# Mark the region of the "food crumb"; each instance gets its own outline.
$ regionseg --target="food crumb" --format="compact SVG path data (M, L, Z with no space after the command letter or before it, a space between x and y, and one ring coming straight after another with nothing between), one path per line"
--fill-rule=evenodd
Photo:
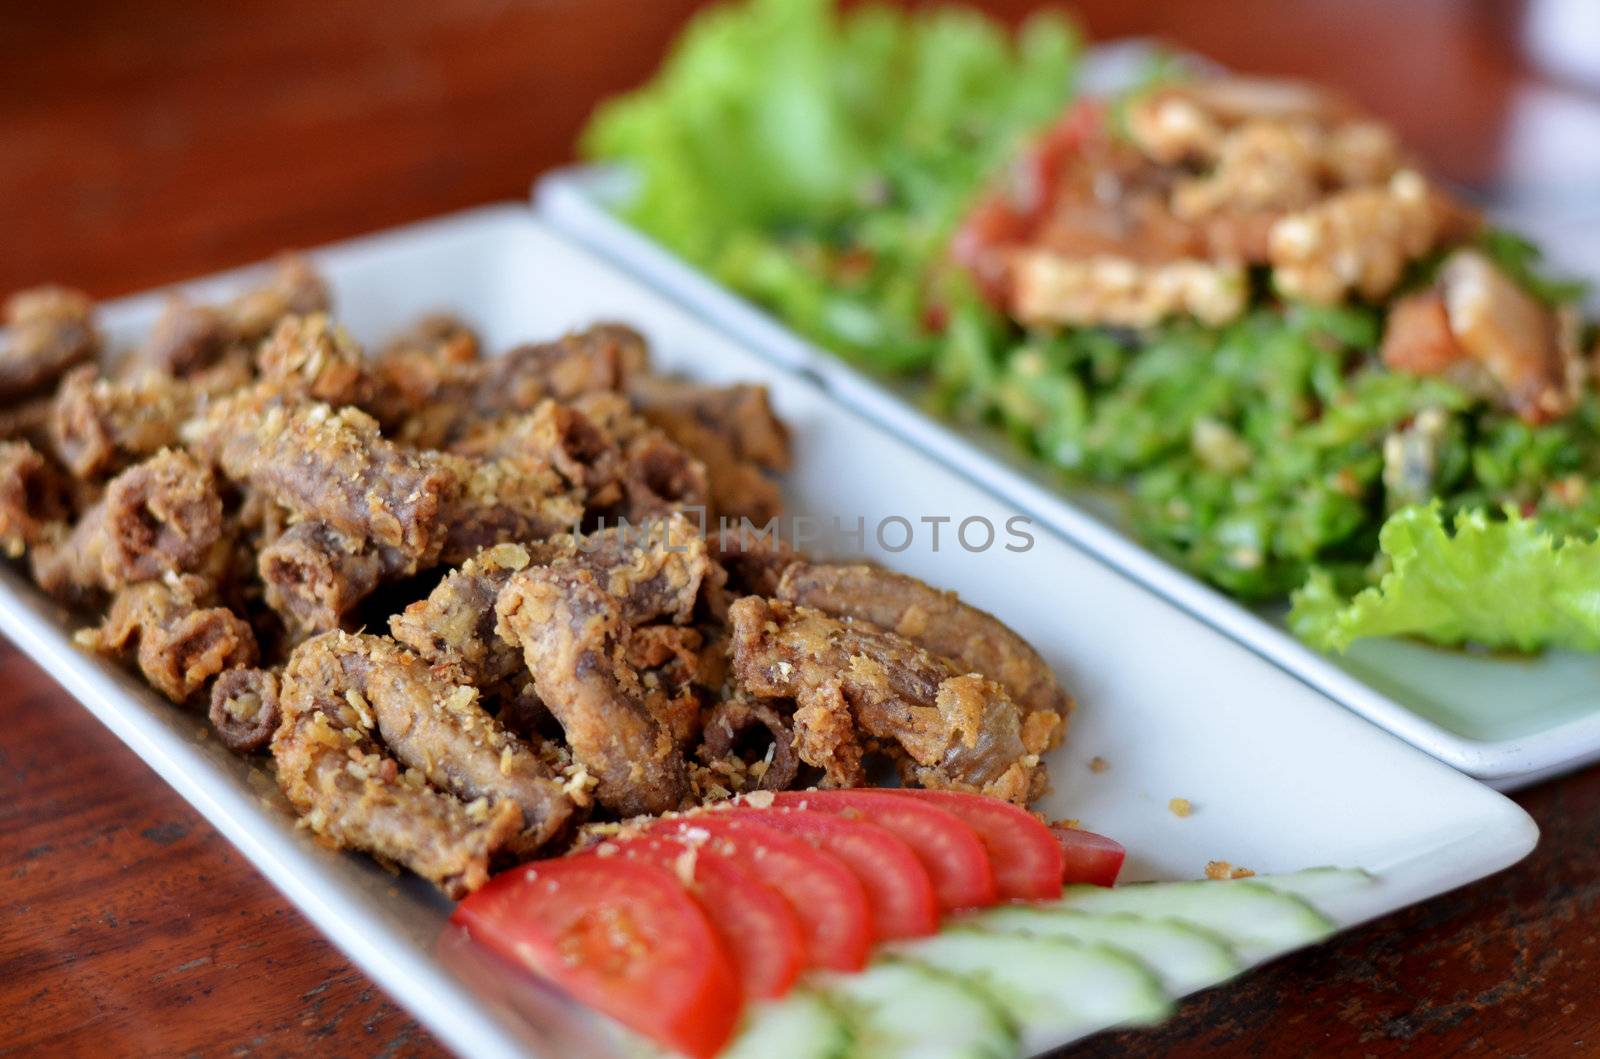
M1189 817L1193 811L1193 804L1186 798L1175 797L1169 800L1168 805L1169 810L1176 816L1183 818Z
M1048 824L1053 828L1057 828L1065 830L1073 830L1081 828L1081 820L1074 818L1063 818Z
M1091 758L1089 762L1089 768L1091 772L1098 773L1103 773L1109 769L1109 762L1103 757L1097 755Z
M1224 860L1214 860L1208 862L1205 869L1205 874L1208 879L1215 880L1229 880L1253 877L1256 873L1248 868L1236 867Z

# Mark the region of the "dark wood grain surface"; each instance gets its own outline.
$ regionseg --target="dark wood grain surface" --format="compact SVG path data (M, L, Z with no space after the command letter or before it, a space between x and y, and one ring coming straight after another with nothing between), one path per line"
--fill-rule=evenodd
M688 0L318 0L155 0L149 3L0 4L0 291L53 278L108 296L485 201L523 197L534 174L564 160L595 99L640 81L694 4ZM311 929L229 845L69 697L12 648L0 651L0 1055L439 1055L438 1045ZM1361 930L1192 1001L1161 1030L1096 1039L1085 1054L1579 1054L1600 1052L1600 771L1590 770L1518 796L1545 831L1540 851L1513 870ZM1524 143L1530 98L1600 114L1600 102L1579 87L1546 80L1518 51L1521 4L1434 0L1239 0L1199 3L1106 0L1078 5L1094 36L1158 33L1246 69L1307 73L1336 83L1394 120L1436 168L1481 195L1540 196L1543 176L1519 171L1508 145ZM1547 178L1553 195L1596 165L1595 141L1557 137ZM1012 19L1033 5L993 1L984 5Z

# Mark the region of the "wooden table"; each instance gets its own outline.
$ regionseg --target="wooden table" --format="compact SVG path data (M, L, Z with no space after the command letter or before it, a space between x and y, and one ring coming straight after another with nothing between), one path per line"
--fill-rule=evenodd
M569 159L573 140L595 99L640 81L692 6L690 0L468 0L445 7L425 0L165 1L136 6L104 1L0 7L0 291L56 278L108 296L484 201L521 198L536 172ZM204 821L14 649L0 649L0 1054L440 1054L434 1041L313 931ZM1161 1030L1098 1039L1088 1054L1480 1053L1600 1051L1600 952L1591 923L1600 907L1600 769L1519 795L1546 834L1539 852L1514 870L1385 920L1192 1001ZM1240 0L1212 3L1105 1L1080 5L1094 36L1161 32L1238 67L1327 78L1393 118L1430 161L1458 182L1487 193L1506 189L1507 145L1530 95L1600 114L1596 98L1543 80L1515 50L1520 5L1424 0ZM1569 144L1574 167L1596 162L1591 141ZM986 5L1013 19L1030 5L1014 2Z

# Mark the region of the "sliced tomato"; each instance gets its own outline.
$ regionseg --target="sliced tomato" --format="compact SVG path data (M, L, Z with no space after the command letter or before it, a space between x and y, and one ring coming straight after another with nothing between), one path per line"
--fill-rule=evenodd
M874 789L829 790L777 792L773 805L791 809L808 809L864 819L895 834L911 848L930 878L940 909L946 912L992 906L998 899L994 876L986 849L974 830L955 815L930 803L895 797L892 793Z
M1115 883L1126 856L1125 848L1113 839L1088 831L1052 825L1050 830L1062 849L1064 857L1063 883L1081 883L1109 887Z
M802 839L762 824L722 817L719 811L657 821L646 833L669 838L697 849L700 856L726 857L784 895L797 915L806 938L807 966L851 972L865 966L873 935L872 917L864 886L843 862Z
M895 797L918 799L956 815L976 831L989 855L999 896L1003 899L1046 900L1061 896L1065 860L1061 846L1049 828L1026 810L1003 800L969 793L903 788L882 788Z
M593 853L532 863L503 873L458 905L451 918L477 942L544 977L579 1000L662 1045L700 1059L714 1056L730 1038L743 1006L730 959L704 914L673 874L655 865L619 857L596 857Z
M840 859L861 881L871 910L875 940L887 940L920 937L936 932L939 922L939 909L930 877L909 845L875 823L828 813L793 809L740 806L717 811L715 815L756 822L797 836Z
M797 915L784 897L739 865L725 858L699 856L680 843L664 838L643 838L604 843L595 850L596 856L624 856L672 870L682 882L687 874L691 893L724 943L746 996L761 999L778 999L788 992L805 966L805 938Z

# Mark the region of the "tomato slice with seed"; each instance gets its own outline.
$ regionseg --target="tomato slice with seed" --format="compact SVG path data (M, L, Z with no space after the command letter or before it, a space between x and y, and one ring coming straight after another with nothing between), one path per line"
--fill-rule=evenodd
M748 820L792 834L839 858L861 881L871 910L875 940L888 940L921 937L934 933L938 929L939 911L930 876L909 846L889 831L871 822L828 813L786 809L739 806L718 812L719 816Z
M778 999L788 992L805 966L805 939L797 914L779 893L730 860L711 856L701 857L678 842L663 838L642 838L604 843L594 851L597 856L614 855L650 863L671 871L690 886L690 892L725 945L747 998Z
M465 928L475 941L542 976L580 1001L666 1047L699 1059L713 1057L730 1038L743 1005L730 960L704 914L672 873L642 861L585 854L528 864L499 875L457 906L451 921Z
M983 843L989 855L1000 899L1047 900L1060 897L1065 863L1062 847L1048 827L1026 810L1003 800L961 792L900 788L883 788L885 792L897 797L919 800L950 812L972 827Z
M691 816L662 820L651 826L647 834L669 838L696 848L701 856L727 857L784 896L798 917L806 940L807 966L851 972L865 966L873 935L872 917L863 885L840 859L793 835L748 820L722 819L723 812L711 811Z
M1074 828L1051 826L1050 830L1062 848L1064 859L1063 882L1068 883L1083 883L1110 888L1115 882L1126 856L1125 848L1113 839L1095 833Z
M993 871L985 847L971 827L950 812L925 802L895 797L892 793L871 789L841 789L833 790L776 792L773 805L791 809L807 809L866 820L893 833L910 847L930 877L939 908L945 912L986 907L997 903L998 897Z

